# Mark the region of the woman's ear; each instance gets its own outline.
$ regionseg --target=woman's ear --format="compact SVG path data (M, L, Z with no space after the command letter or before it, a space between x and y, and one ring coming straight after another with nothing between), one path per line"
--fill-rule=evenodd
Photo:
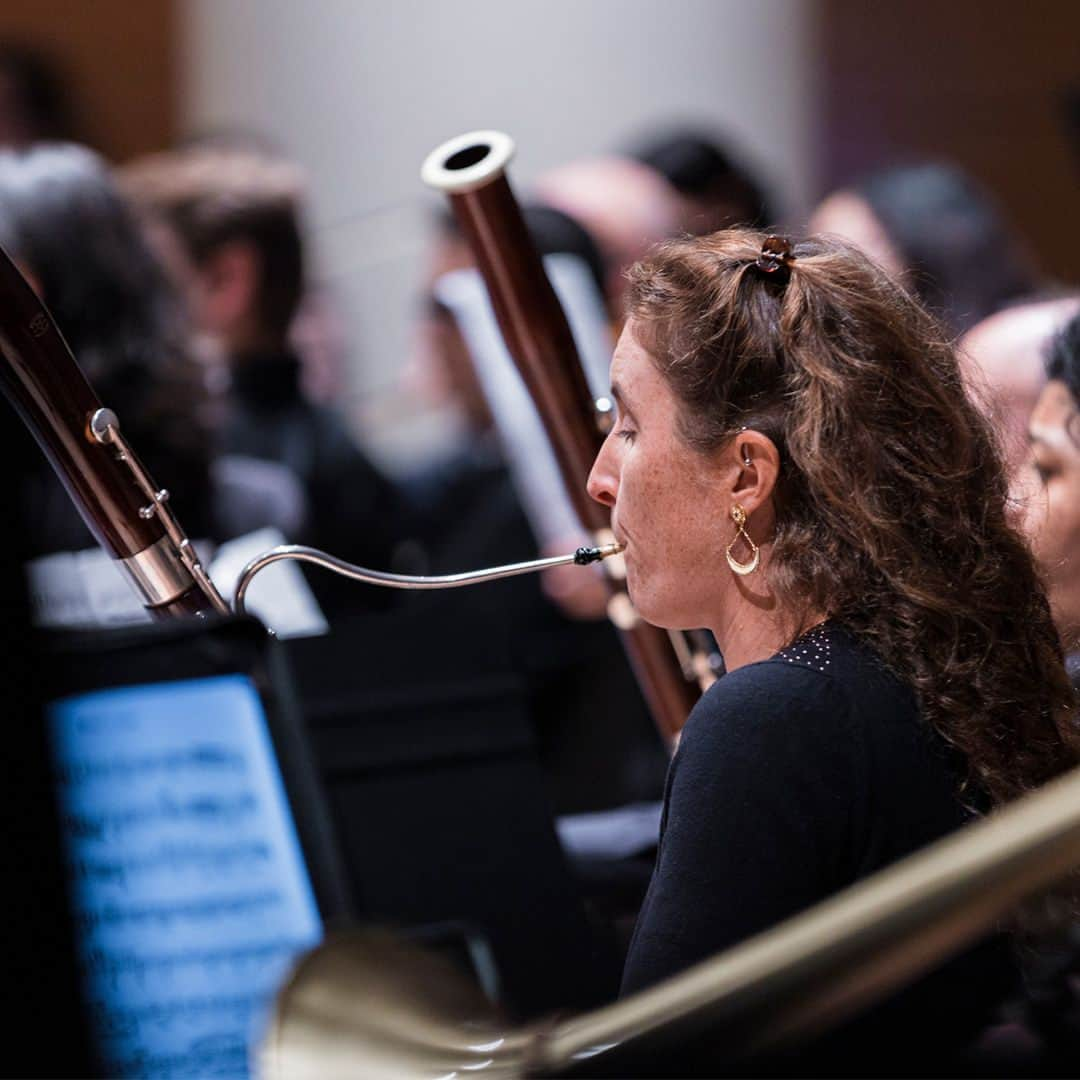
M780 466L780 455L772 440L760 432L750 429L745 429L737 434L731 441L728 448L730 472L732 478L731 499L742 506L748 516L771 499L778 479Z

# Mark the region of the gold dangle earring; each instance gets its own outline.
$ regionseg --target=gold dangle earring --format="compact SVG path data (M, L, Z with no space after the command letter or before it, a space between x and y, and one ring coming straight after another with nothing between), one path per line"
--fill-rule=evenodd
M736 535L728 546L725 552L726 559L731 570L741 576L746 576L752 573L758 568L760 555L759 548L752 540L745 528L747 518L745 511L741 505L737 503L731 507L731 516L737 527ZM752 555L749 561L745 563L740 562L732 555L732 550L741 535L752 551Z

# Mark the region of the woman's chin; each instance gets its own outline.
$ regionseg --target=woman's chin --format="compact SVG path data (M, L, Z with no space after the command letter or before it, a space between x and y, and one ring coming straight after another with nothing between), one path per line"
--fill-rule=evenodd
M686 624L680 620L678 611L648 588L634 588L633 582L628 577L627 590L631 601L638 616L646 622L661 629L674 630L685 628Z

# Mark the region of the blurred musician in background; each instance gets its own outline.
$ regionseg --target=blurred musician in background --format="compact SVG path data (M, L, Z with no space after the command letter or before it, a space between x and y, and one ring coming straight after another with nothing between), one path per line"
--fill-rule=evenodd
M853 242L889 272L897 276L957 336L997 310L1036 291L1040 281L1027 255L988 194L970 177L955 167L937 162L882 170L829 195L810 216L809 232L833 234Z
M1025 493L1026 529L1031 537L1037 559L1046 579L1054 618L1065 647L1075 661L1080 642L1080 315L1074 316L1051 342L1046 365L1047 383L1029 420L1030 455ZM1073 672L1080 670L1078 662Z
M1062 772L1078 760L1072 696L1050 611L1027 546L1009 523L1006 479L989 425L966 395L948 336L895 281L848 244L813 238L795 244L746 230L663 244L631 272L629 318L610 367L619 416L593 468L589 493L612 509L614 533L624 544L630 594L642 616L661 627L710 627L729 668L691 713L669 773L658 860L624 969L624 992L644 988L795 913ZM843 1038L849 1069L870 1044L889 1066L930 1046L954 1047L972 1036L1012 977L1006 949L996 940L942 970Z
M397 491L354 442L339 414L306 398L301 381L301 362L288 337L300 304L305 282L305 254L301 229L302 173L290 163L253 148L210 144L150 156L124 169L123 184L145 215L177 279L183 283L195 324L222 356L229 375L222 443L228 451L287 465L298 476L310 509L307 526L299 540L371 568L391 566L394 542L405 533ZM383 605L388 597L373 590L348 593L328 585L323 575L312 575L311 583L324 607Z
M438 405L449 405L457 412L462 432L458 447L448 458L411 477L407 483L420 527L419 535L434 572L451 572L464 566L485 565L494 560L536 557L539 538L551 538L552 527L534 528L522 508L507 467L504 445L517 435L509 423L499 430L473 357L452 310L436 296L438 286L445 275L474 266L473 257L451 214L439 217L436 240L431 253L422 310L414 334L414 346L404 378L410 391ZM541 256L563 254L580 260L601 297L607 268L591 235L568 214L538 203L522 208L533 242ZM583 618L603 618L607 594L598 577L571 566L572 574L558 577L549 592L566 614ZM573 536L560 536L552 554L573 548L587 539L575 529ZM492 514L488 527L478 527L477 520ZM544 574L545 584L551 586L550 574ZM509 498L514 508L501 506Z
M621 317L626 293L625 271L653 244L676 234L680 229L681 200L662 175L653 168L628 156L606 155L576 160L550 170L539 177L533 187L535 198L566 213L586 229L599 248L605 264L605 296L615 320Z
M1034 297L1010 306L977 323L959 342L959 356L972 381L972 389L984 398L991 421L998 428L1009 474L1013 474L1029 457L1028 423L1046 380L1045 357L1047 348L1054 335L1080 306L1080 295L1052 297Z
M1076 314L1078 301L1058 301L1018 309L1019 327L1046 329L1047 315L1066 304L1075 312L1073 316L1047 343L1042 333L1046 380L1028 423L1028 457L1014 484L1024 513L1024 524L1047 588L1053 616L1066 653L1066 666L1074 685L1080 688L1080 442L1080 314ZM1013 1009L1039 1043L1039 1053L1056 1071L1047 1074L1066 1075L1074 1070L1080 1043L1080 923L1067 913L1031 935L1022 954L1025 974L1022 991ZM1013 314L1009 311L988 322Z
M191 357L187 325L180 305L158 263L142 240L135 218L114 185L104 164L93 152L73 144L42 144L23 151L0 151L0 244L14 257L54 315L78 361L104 401L117 412L125 431L154 475L167 477L171 500L192 537L220 541L269 525L290 533L299 528L305 514L302 492L289 471L240 457L217 457L213 412L200 367ZM37 452L19 490L25 507L27 553L36 556L95 547L95 543L46 460Z
M742 163L737 155L703 132L690 128L663 129L643 140L631 150L631 156L657 171L669 183L680 203L679 230L694 235L705 235L720 229L740 225L762 229L776 222L777 216L762 184Z
M76 139L67 88L63 77L46 55L19 42L0 42L0 147L23 149L37 142Z

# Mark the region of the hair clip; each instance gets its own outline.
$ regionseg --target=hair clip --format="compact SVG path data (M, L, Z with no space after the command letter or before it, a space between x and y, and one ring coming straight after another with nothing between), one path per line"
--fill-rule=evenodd
M754 265L761 272L771 276L775 275L774 280L786 281L790 271L790 265L794 260L791 243L785 238L777 235L769 235L764 240L761 251Z

